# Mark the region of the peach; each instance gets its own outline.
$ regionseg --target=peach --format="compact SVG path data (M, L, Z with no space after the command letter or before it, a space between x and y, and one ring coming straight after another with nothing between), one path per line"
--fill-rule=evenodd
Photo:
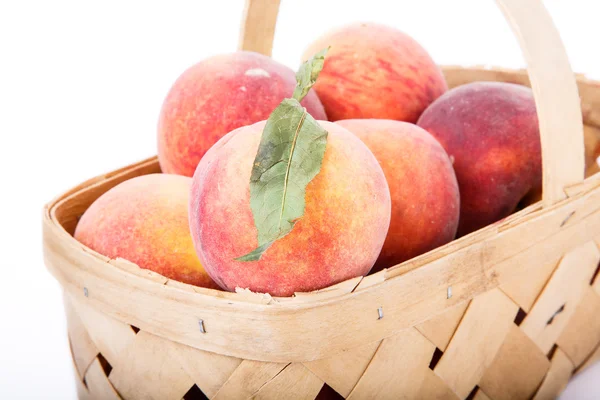
M222 288L232 291L237 287L278 296L289 296L296 292L304 292L323 288L347 279L367 274L375 262L381 250L390 222L390 193L384 174L372 153L357 137L339 125L319 121L328 132L327 145L320 172L306 187L304 215L298 220L290 233L276 242L264 253L259 261L244 262L234 260L258 247L257 231L250 205L249 182L252 168L265 123L259 123L238 129L217 143L198 166L193 179L190 203L190 228L199 258L209 274Z
M236 128L267 119L271 113L284 98L291 97L296 84L294 71L266 56L254 52L239 51L234 53L215 56L202 61L185 71L175 82L164 101L160 114L158 126L158 153L160 165L163 172L188 176L192 176L201 158L211 146L227 133ZM302 103L315 119L326 119L324 109L315 92L311 90Z
M451 162L444 149L429 133L415 125L401 121L369 119L371 120L344 120L335 122L358 136L373 153L384 171L391 192L391 219L389 231L382 250L373 270L388 268L454 240L458 226L460 203L458 186Z
M188 223L188 207L191 178L181 176L161 174L150 174L128 180L114 187L102 195L85 211L76 228L74 237L83 244L99 253L112 259L119 257L130 261L142 268L151 270L171 279L203 287L218 288L203 268L195 252Z
M447 85L441 71L423 47L409 36L396 29L382 25L370 23L361 23L346 26L330 32L309 46L303 57L307 59L318 50L331 45L325 65L314 88L317 92L324 106L330 120L374 118L400 120L414 123L427 106L447 90Z
M475 82L454 88L438 99L426 110L417 123L429 132L443 145L453 162L461 194L461 210L458 235L462 236L502 219L511 214L523 199L533 198L541 191L542 177L541 149L537 115L532 91L527 87L515 84L495 82Z

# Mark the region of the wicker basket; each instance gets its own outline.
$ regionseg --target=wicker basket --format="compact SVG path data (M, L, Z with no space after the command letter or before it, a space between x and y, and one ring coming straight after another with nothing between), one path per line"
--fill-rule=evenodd
M444 69L450 87L477 80L514 82L533 86L540 122L543 154L544 192L542 201L524 209L506 219L400 265L363 278L356 278L314 293L299 293L293 298L277 298L245 291L230 293L199 288L172 281L126 261L108 259L79 244L71 235L80 216L99 195L126 179L160 171L155 157L85 182L46 205L43 219L45 262L64 289L69 336L80 397L107 399L256 398L273 399L354 398L409 398L542 399L555 397L571 376L600 358L600 278L596 278L600 255L597 242L600 238L600 176L591 161L584 180L585 156L591 158L600 137L600 84L581 77L575 82L558 35L540 0L497 0L519 38L528 66L528 72L496 69L449 67ZM241 42L243 48L270 54L277 11L277 0L248 1Z

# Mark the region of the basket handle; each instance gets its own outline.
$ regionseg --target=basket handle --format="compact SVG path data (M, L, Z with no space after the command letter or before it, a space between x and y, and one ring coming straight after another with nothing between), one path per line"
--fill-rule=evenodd
M582 114L576 81L559 34L541 0L495 0L517 37L525 60L537 108L541 138L543 169L543 206L549 206L567 197L564 188L583 181L585 168ZM241 30L239 48L243 50L254 51L270 56L271 52L280 0L246 0Z

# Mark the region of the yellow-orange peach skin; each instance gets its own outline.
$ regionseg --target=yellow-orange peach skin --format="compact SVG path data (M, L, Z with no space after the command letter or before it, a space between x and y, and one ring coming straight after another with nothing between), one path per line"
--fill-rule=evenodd
M404 122L389 120L366 119L364 120L344 120L336 122L358 136L371 150L383 168L391 192L392 212L390 228L382 251L373 270L388 268L454 240L458 226L460 205L460 199L457 181L450 159L441 145L427 132L416 125Z
M125 181L100 196L86 211L81 218L75 230L75 238L88 247L110 258L122 258L130 261L145 269L151 270L175 280L203 287L218 288L203 268L195 252L188 223L188 207L191 178L181 176L161 174L150 174Z
M447 85L441 71L424 48L411 37L396 29L383 25L371 23L356 23L329 32L311 44L303 55L303 59L307 59L320 49L331 46L323 69L314 87L325 109L329 120L376 118L416 122L420 115L427 106L447 90Z
M263 255L260 261L246 262L234 260L258 247L257 234L250 205L249 179L264 125L260 123L238 129L216 144L199 165L194 176L190 201L190 225L197 252L208 273L223 288L232 291L239 287L278 296L289 296L296 292L304 292L323 288L350 278L367 274L379 255L389 226L390 216L390 193L383 172L372 153L357 137L340 126L327 122L320 122L329 134L321 170L306 188L306 211L289 234L276 242Z

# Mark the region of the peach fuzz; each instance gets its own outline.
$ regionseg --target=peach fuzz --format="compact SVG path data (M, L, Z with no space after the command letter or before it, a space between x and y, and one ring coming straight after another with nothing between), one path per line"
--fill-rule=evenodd
M443 146L452 159L461 194L461 211L458 234L462 236L502 219L513 213L521 201L529 202L541 193L542 173L540 137L535 103L531 89L517 84L494 82L474 82L454 88L441 97L426 110L418 121L418 125L430 132Z
M192 176L200 160L209 148L223 136L234 129L267 119L271 113L284 98L291 97L296 84L294 71L266 56L254 52L239 51L230 54L218 55L202 61L188 69L177 79L165 99L160 113L158 127L158 153L160 165L163 172L188 176ZM311 90L302 103L315 119L326 119L324 109L315 92Z
M257 248L257 233L250 205L249 179L265 122L237 129L217 144L199 165L193 179L190 203L190 225L197 252L208 273L222 288L232 291L239 287L278 296L289 296L296 292L305 292L323 288L350 278L367 274L377 259L386 236L390 219L390 200L389 189L382 170L374 156L358 138L339 125L319 121L329 134L321 171L307 186L305 212L288 235L274 243L263 255L260 261L244 262L233 260Z
M429 133L415 125L398 121L369 119L371 120L344 120L335 122L358 136L373 153L384 171L390 189L392 206L390 227L381 253L373 270L391 267L454 240L458 224L460 204L459 192L455 174L448 156L442 147Z
M76 228L74 237L83 244L101 254L112 259L121 258L131 261L142 268L151 270L171 279L198 286L213 288L218 288L203 268L195 252L188 223L188 207L191 178L173 175L151 174L130 179L112 188L97 199L86 211L81 218Z
M447 90L447 85L440 69L422 46L409 36L398 30L384 25L369 23L358 23L342 27L326 34L309 46L302 59L306 59L319 50L331 45L324 67L314 88L318 93L330 121L345 119L363 119L367 118L388 119L415 122L426 107Z

